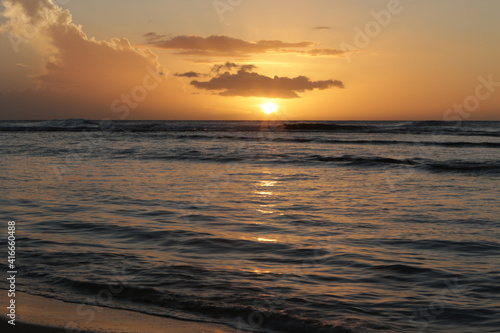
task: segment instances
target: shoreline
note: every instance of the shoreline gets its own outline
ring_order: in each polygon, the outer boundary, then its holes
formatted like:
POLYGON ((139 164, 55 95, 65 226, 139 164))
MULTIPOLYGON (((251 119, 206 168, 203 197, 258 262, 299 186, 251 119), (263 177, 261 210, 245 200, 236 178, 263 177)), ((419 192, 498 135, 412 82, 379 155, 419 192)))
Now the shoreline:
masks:
MULTIPOLYGON (((16 291, 16 326, 9 324, 6 311, 0 312, 0 331, 6 333, 128 333, 199 333, 232 333, 245 332, 222 324, 200 322, 169 318, 145 314, 128 310, 121 310, 103 307, 72 303, 16 291)), ((9 297, 1 297, 0 305, 4 310, 8 305, 9 297)), ((7 293, 6 289, 0 289, 1 293, 7 293)))

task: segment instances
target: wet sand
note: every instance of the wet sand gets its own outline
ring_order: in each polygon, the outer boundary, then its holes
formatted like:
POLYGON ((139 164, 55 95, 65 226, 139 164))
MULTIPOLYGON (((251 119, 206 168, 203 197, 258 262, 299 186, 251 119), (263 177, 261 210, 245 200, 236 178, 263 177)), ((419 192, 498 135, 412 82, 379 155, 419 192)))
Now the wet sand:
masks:
MULTIPOLYGON (((113 309, 65 302, 53 299, 16 292, 16 326, 9 325, 6 310, 2 310, 0 316, 0 331, 4 333, 103 333, 184 333, 232 333, 243 332, 221 324, 207 323, 179 320, 143 314, 131 311, 113 309)), ((7 309, 9 298, 4 296, 8 291, 0 290, 3 294, 0 301, 2 309, 7 309)))

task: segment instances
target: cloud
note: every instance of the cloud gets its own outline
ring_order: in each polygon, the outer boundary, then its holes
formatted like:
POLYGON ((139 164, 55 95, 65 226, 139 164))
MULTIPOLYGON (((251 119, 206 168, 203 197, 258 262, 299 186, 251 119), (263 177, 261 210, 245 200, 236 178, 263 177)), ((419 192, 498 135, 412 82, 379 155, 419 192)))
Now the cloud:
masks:
POLYGON ((214 73, 218 74, 224 71, 241 70, 250 72, 257 68, 255 65, 249 64, 239 65, 235 63, 231 62, 227 62, 222 64, 216 65, 213 66, 211 72, 214 73))
MULTIPOLYGON (((167 71, 159 63, 157 57, 150 49, 132 46, 126 38, 114 38, 109 41, 99 41, 86 35, 81 27, 73 22, 71 13, 57 6, 50 0, 4 0, 5 9, 2 14, 6 20, 0 28, 0 32, 10 38, 13 48, 18 47, 17 52, 31 52, 42 61, 43 68, 30 68, 31 88, 11 96, 0 94, 0 102, 3 106, 1 114, 17 109, 15 103, 20 101, 20 96, 29 101, 34 101, 35 109, 40 113, 45 106, 47 113, 51 107, 61 108, 63 104, 70 116, 75 116, 67 101, 73 101, 82 105, 81 109, 85 109, 85 105, 105 111, 109 111, 113 100, 137 86, 142 85, 147 75, 160 76, 167 71), (14 103, 9 105, 3 102, 14 103)), ((148 84, 153 84, 151 79, 148 84)))
POLYGON ((149 42, 154 43, 167 38, 170 36, 166 35, 160 35, 154 32, 150 32, 143 35, 143 37, 149 42))
POLYGON ((318 30, 327 30, 332 29, 331 27, 327 26, 315 26, 317 27, 313 27, 313 29, 318 30))
POLYGON ((315 57, 318 56, 335 56, 343 54, 347 53, 346 52, 341 50, 328 48, 316 48, 311 50, 301 51, 299 50, 295 52, 301 55, 315 57))
POLYGON ((247 57, 252 54, 273 53, 293 53, 301 55, 320 56, 330 56, 344 53, 344 51, 335 49, 320 49, 324 52, 315 51, 319 49, 312 48, 317 44, 314 42, 307 41, 292 43, 276 40, 262 40, 255 42, 251 42, 222 35, 214 35, 206 37, 185 35, 168 38, 163 38, 155 33, 149 33, 143 36, 147 39, 147 46, 161 49, 174 50, 176 55, 227 57, 247 57))
POLYGON ((9 9, 13 9, 16 5, 24 12, 25 16, 24 18, 27 18, 29 23, 36 24, 43 20, 47 18, 53 17, 53 13, 59 8, 50 0, 5 0, 4 3, 5 7, 9 9))
POLYGON ((178 77, 196 78, 198 78, 202 76, 207 76, 204 74, 199 73, 192 71, 184 73, 175 73, 174 75, 178 77))
POLYGON ((300 76, 293 78, 276 76, 270 77, 253 72, 256 67, 253 65, 239 65, 229 62, 222 65, 215 65, 212 72, 217 74, 208 81, 203 81, 193 80, 190 84, 199 89, 213 91, 222 96, 260 97, 289 99, 292 98, 299 98, 299 93, 316 89, 321 90, 332 88, 344 88, 343 82, 336 80, 312 81, 308 78, 304 76, 300 76))

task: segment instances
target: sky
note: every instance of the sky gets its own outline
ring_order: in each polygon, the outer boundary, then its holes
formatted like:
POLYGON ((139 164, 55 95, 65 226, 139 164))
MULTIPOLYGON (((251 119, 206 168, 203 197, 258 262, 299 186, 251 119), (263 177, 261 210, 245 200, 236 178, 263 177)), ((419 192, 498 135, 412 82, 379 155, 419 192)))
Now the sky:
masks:
POLYGON ((496 0, 365 0, 144 0, 0 0, 0 120, 36 120, 70 118, 132 120, 250 120, 264 119, 305 120, 500 120, 500 19, 500 1, 496 0))

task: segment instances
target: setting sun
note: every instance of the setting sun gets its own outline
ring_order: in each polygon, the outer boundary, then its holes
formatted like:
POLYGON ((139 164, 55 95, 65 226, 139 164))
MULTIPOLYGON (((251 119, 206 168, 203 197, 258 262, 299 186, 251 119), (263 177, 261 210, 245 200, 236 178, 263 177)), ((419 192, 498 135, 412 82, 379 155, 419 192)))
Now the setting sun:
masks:
POLYGON ((267 102, 261 105, 261 107, 262 111, 267 114, 271 114, 276 112, 279 108, 278 105, 272 102, 267 102))

